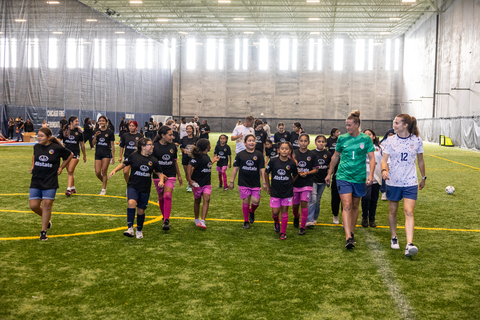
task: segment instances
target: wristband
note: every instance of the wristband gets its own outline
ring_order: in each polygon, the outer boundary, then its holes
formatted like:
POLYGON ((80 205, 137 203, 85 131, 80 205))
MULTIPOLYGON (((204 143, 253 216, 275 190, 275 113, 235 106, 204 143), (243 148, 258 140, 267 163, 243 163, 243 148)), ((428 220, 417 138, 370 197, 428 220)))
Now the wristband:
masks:
POLYGON ((387 171, 387 169, 382 169, 382 172, 387 171))
POLYGON ((233 182, 229 182, 233 184, 235 183, 233 182))

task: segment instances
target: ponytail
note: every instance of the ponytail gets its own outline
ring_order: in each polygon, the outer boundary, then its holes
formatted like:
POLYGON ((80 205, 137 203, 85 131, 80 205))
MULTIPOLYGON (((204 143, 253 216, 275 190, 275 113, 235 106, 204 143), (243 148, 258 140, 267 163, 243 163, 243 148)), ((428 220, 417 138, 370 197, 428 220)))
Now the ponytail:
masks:
POLYGON ((68 120, 67 124, 65 124, 61 130, 63 130, 63 137, 68 138, 70 135, 70 127, 71 123, 73 123, 77 117, 75 116, 71 116, 68 120))
POLYGON ((47 139, 52 143, 61 145, 60 144, 60 143, 56 137, 54 137, 52 131, 48 128, 44 127, 39 129, 39 132, 41 132, 46 135, 47 139))
POLYGON ((203 154, 203 152, 207 150, 210 145, 210 143, 208 139, 202 138, 197 141, 196 145, 193 149, 191 153, 194 158, 199 157, 203 154))
POLYGON ((137 148, 137 149, 136 153, 137 151, 140 155, 141 154, 142 148, 144 145, 145 147, 150 140, 151 142, 151 139, 149 138, 140 138, 137 142, 136 144, 137 148))
POLYGON ((354 112, 353 110, 347 118, 347 120, 353 120, 354 123, 360 125, 360 111, 356 110, 354 112))
POLYGON ((418 137, 419 137, 420 134, 419 131, 417 124, 417 119, 414 117, 407 114, 400 114, 395 117, 402 119, 401 120, 402 122, 407 124, 408 125, 407 128, 408 132, 418 137))
POLYGON ((160 141, 163 137, 165 135, 170 131, 172 131, 172 129, 170 127, 166 126, 162 126, 158 131, 158 133, 154 139, 153 141, 154 143, 160 141))

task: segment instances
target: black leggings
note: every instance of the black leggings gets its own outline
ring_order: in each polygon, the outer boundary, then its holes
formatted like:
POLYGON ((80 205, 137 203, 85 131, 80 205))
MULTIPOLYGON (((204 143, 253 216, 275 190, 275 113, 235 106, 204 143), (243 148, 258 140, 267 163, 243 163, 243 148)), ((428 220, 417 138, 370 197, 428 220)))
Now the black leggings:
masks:
POLYGON ((367 219, 371 222, 375 221, 375 218, 379 193, 381 185, 379 184, 373 184, 369 186, 366 186, 366 194, 362 199, 362 204, 361 202, 362 210, 362 217, 363 219, 367 219))
POLYGON ((7 138, 13 139, 14 131, 14 127, 9 127, 8 129, 7 138))
POLYGON ((337 185, 336 175, 335 173, 332 177, 331 182, 331 207, 332 213, 335 217, 339 215, 339 208, 341 204, 341 201, 340 196, 338 192, 337 185))
POLYGON ((89 132, 85 131, 84 134, 84 142, 89 141, 90 146, 91 150, 94 146, 93 145, 93 132, 89 132))

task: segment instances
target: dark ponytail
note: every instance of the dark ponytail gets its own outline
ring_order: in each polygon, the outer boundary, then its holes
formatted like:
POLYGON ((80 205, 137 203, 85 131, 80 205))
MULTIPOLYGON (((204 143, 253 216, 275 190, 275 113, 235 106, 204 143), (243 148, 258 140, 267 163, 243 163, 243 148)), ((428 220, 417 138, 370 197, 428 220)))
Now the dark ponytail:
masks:
POLYGON ((210 143, 208 139, 202 138, 198 140, 195 147, 194 147, 192 151, 192 155, 194 158, 202 156, 203 152, 207 150, 210 145, 210 143))
POLYGON ((163 137, 165 135, 169 132, 167 131, 172 131, 172 129, 170 127, 166 126, 161 126, 159 130, 158 129, 158 134, 156 136, 153 141, 154 143, 160 141, 163 137))
POLYGON ((44 127, 39 129, 39 132, 41 132, 45 134, 47 138, 51 143, 58 144, 60 145, 60 143, 56 137, 54 137, 52 131, 48 128, 44 127))

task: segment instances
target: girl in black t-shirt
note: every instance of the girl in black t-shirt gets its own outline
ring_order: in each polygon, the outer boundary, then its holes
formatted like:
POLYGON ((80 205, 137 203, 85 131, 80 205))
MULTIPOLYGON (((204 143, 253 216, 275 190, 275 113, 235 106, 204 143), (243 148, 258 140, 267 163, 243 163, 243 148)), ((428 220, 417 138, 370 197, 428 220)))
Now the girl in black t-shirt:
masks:
POLYGON ((258 208, 261 196, 260 176, 263 181, 262 187, 266 190, 266 183, 264 175, 265 169, 265 160, 262 153, 255 149, 256 139, 253 134, 247 134, 244 139, 246 150, 239 152, 236 156, 233 164, 234 168, 232 172, 229 188, 231 191, 234 187, 234 181, 238 171, 239 175, 238 180, 239 191, 242 202, 242 209, 244 220, 244 229, 250 229, 250 224, 254 223, 255 218, 254 211, 258 208))
POLYGON ((110 179, 114 176, 116 172, 127 166, 131 167, 131 174, 127 186, 127 197, 128 201, 127 218, 127 229, 123 234, 128 237, 134 237, 133 227, 135 216, 135 210, 137 207, 137 223, 136 238, 139 239, 143 238, 143 234, 142 230, 145 219, 145 211, 147 207, 149 199, 152 180, 152 174, 158 174, 160 177, 158 184, 159 188, 164 186, 164 176, 160 165, 155 157, 151 155, 153 150, 153 144, 150 138, 140 138, 137 143, 137 150, 129 155, 124 162, 118 165, 110 174, 110 179))
POLYGON ((169 218, 171 213, 172 201, 172 195, 177 177, 181 187, 183 183, 177 160, 177 148, 173 141, 173 132, 169 126, 162 126, 159 130, 157 135, 154 140, 153 156, 158 159, 159 163, 166 178, 163 189, 157 186, 160 178, 155 175, 153 179, 156 189, 158 197, 160 210, 163 216, 163 230, 169 230, 170 228, 169 218))
POLYGON ((304 133, 303 129, 300 122, 295 122, 293 125, 293 130, 291 133, 291 141, 293 149, 294 150, 298 149, 299 147, 299 145, 298 140, 301 134, 304 133))
POLYGON ((219 183, 219 188, 224 187, 224 191, 228 190, 227 175, 226 173, 228 164, 228 168, 231 168, 231 148, 227 145, 228 138, 225 134, 221 134, 219 138, 219 144, 217 144, 214 151, 214 155, 218 155, 220 159, 217 163, 217 168, 219 183), (223 185, 222 182, 222 177, 223 179, 223 185))
POLYGON ((34 147, 34 153, 32 159, 32 165, 30 171, 32 175, 29 196, 29 204, 32 211, 42 217, 42 227, 40 235, 40 241, 48 240, 47 233, 47 229, 50 229, 52 225, 50 221, 53 203, 58 185, 58 176, 69 163, 73 157, 72 152, 62 146, 54 136, 49 128, 40 128, 37 134, 38 143, 34 147), (63 159, 63 163, 60 166, 60 159, 63 159))
POLYGON ((288 207, 292 204, 293 192, 293 184, 294 180, 297 175, 297 166, 294 160, 290 159, 291 154, 293 149, 290 142, 281 142, 279 145, 279 157, 270 160, 266 168, 264 175, 264 181, 267 181, 267 193, 271 195, 270 206, 272 209, 272 217, 274 221, 274 229, 276 233, 280 232, 280 239, 283 240, 287 239, 286 230, 288 222, 288 207), (268 176, 271 172, 271 186, 268 176), (281 228, 280 226, 279 216, 281 212, 281 228))
POLYGON ((277 124, 278 132, 274 134, 274 144, 275 142, 277 149, 278 147, 278 145, 280 142, 289 141, 291 140, 291 134, 287 131, 285 131, 285 127, 284 123, 281 122, 277 124))
POLYGON ((75 116, 71 116, 68 120, 67 124, 61 129, 59 138, 63 141, 64 146, 73 153, 73 159, 69 163, 67 169, 68 174, 67 185, 67 190, 65 194, 68 198, 72 194, 76 193, 74 177, 74 172, 80 158, 80 148, 83 154, 83 162, 85 163, 87 160, 84 143, 83 130, 79 126, 79 119, 75 116))
MULTIPOLYGON (((139 139, 143 137, 143 135, 137 132, 138 125, 137 121, 129 121, 128 128, 129 132, 125 133, 121 136, 119 145, 120 149, 120 155, 118 160, 121 164, 121 162, 127 159, 130 154, 137 150, 137 146, 136 145, 139 139)), ((123 168, 124 179, 127 183, 129 180, 129 176, 130 168, 131 167, 127 166, 123 168)))
POLYGON ((86 118, 84 121, 84 142, 89 141, 90 149, 93 150, 93 132, 94 126, 90 118, 86 118))
POLYGON ((265 143, 267 139, 267 134, 265 130, 263 130, 263 124, 262 120, 258 119, 255 122, 255 131, 254 131, 256 139, 256 144, 255 149, 259 151, 264 155, 265 155, 265 143))
MULTIPOLYGON (((188 166, 192 157, 191 158, 191 153, 198 139, 197 139, 194 134, 194 129, 193 125, 188 124, 186 128, 187 135, 182 138, 181 141, 180 146, 182 153, 182 163, 184 170, 186 176, 188 171, 188 166)), ((192 192, 191 186, 187 184, 187 192, 192 192)))
POLYGON ((269 160, 278 156, 277 152, 277 148, 275 144, 275 147, 270 139, 267 139, 265 144, 265 148, 266 162, 267 164, 269 161, 269 160))
POLYGON ((206 229, 205 219, 208 212, 211 192, 211 168, 214 163, 220 159, 217 155, 211 160, 207 153, 210 151, 210 144, 209 140, 202 138, 197 143, 192 152, 192 158, 187 168, 187 179, 189 184, 193 189, 194 199, 194 206, 195 224, 202 229, 206 229), (203 202, 201 218, 200 220, 200 204, 203 196, 203 202))
MULTIPOLYGON (((336 176, 337 171, 339 163, 333 170, 333 173, 330 185, 331 191, 331 208, 333 216, 333 224, 339 224, 339 210, 341 202, 339 193, 338 192, 336 176)), ((326 141, 326 147, 329 152, 333 157, 336 148, 337 140, 340 134, 339 128, 332 128, 331 130, 330 137, 326 141)))
POLYGON ((95 152, 95 173, 97 177, 102 183, 102 189, 99 195, 105 195, 108 179, 108 170, 109 164, 115 162, 115 147, 114 143, 115 139, 115 136, 113 131, 107 128, 108 119, 104 116, 100 116, 98 120, 99 129, 95 133, 93 140, 93 144, 96 145, 95 152))

